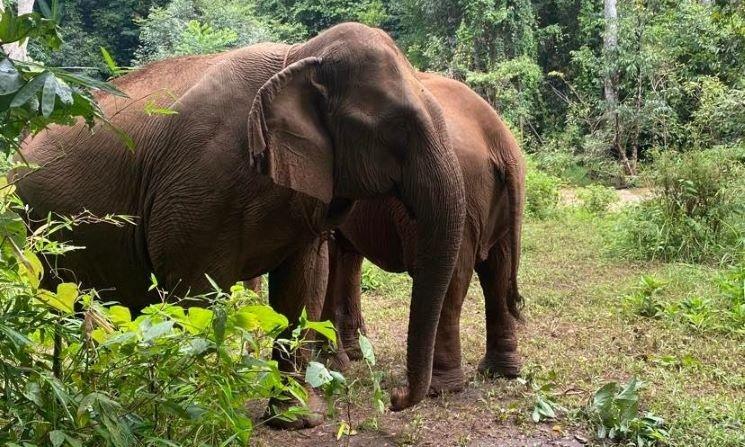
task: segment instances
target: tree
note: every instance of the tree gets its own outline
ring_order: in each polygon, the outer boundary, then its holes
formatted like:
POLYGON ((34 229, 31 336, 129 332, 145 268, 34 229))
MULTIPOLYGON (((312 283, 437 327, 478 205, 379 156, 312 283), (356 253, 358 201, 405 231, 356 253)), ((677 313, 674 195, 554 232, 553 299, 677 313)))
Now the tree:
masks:
POLYGON ((617 67, 618 45, 618 18, 616 0, 604 0, 604 12, 605 26, 603 46, 605 61, 603 85, 607 111, 607 121, 608 125, 611 129, 613 150, 618 154, 626 170, 628 175, 635 175, 635 169, 628 160, 625 147, 622 147, 620 143, 620 127, 618 109, 618 74, 617 67))

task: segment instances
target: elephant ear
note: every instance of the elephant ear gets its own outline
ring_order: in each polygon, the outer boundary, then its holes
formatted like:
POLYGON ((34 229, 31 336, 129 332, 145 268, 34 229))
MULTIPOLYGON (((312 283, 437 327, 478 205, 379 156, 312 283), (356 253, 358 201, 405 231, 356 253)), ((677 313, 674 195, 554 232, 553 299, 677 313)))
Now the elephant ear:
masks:
POLYGON ((292 64, 270 78, 257 92, 248 119, 248 140, 253 168, 272 178, 274 183, 318 199, 327 204, 331 202, 333 191, 333 146, 320 114, 322 98, 322 88, 313 80, 322 61, 318 58, 306 58, 292 64))

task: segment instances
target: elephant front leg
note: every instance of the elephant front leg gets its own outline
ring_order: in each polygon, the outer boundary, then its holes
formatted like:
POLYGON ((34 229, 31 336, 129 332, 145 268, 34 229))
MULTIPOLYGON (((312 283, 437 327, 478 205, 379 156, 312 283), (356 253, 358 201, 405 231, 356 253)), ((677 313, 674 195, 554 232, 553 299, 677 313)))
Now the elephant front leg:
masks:
MULTIPOLYGON (((306 309, 308 320, 318 321, 321 315, 321 308, 326 291, 328 274, 328 258, 327 243, 319 239, 290 256, 277 268, 269 273, 269 302, 274 309, 287 317, 292 325, 278 338, 290 339, 292 331, 300 316, 303 308, 306 309)), ((325 410, 325 402, 308 387, 308 407, 311 412, 295 421, 287 422, 274 417, 297 402, 274 399, 270 400, 267 412, 268 424, 276 428, 297 429, 313 427, 322 423, 325 410)), ((277 361, 281 371, 289 373, 302 373, 310 356, 310 348, 301 348, 292 354, 276 345, 271 356, 277 361)))
POLYGON ((449 285, 441 313, 436 338, 430 394, 437 395, 446 392, 459 392, 464 388, 465 378, 462 367, 462 358, 460 338, 460 321, 463 301, 466 295, 473 272, 473 261, 459 259, 449 285))
POLYGON ((359 333, 366 334, 366 329, 361 308, 361 273, 363 258, 356 250, 338 231, 335 238, 329 245, 330 261, 328 288, 324 305, 322 319, 332 321, 337 329, 339 336, 339 345, 335 360, 336 366, 342 369, 348 366, 349 360, 359 360, 363 357, 359 347, 359 333))
POLYGON ((489 257, 476 268, 484 292, 487 338, 486 353, 478 368, 481 373, 490 376, 500 376, 510 378, 515 378, 520 374, 521 362, 517 349, 516 322, 514 317, 510 314, 507 301, 510 284, 510 253, 504 243, 498 243, 490 252, 489 257))

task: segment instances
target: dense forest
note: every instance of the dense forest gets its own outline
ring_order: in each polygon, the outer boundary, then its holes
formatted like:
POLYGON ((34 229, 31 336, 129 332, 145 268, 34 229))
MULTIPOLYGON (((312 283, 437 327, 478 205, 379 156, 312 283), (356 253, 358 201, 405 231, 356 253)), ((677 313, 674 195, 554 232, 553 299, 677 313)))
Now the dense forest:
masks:
POLYGON ((79 0, 62 2, 63 47, 52 55, 31 51, 37 59, 53 65, 98 67, 98 77, 109 76, 99 50, 103 46, 121 67, 131 67, 176 55, 210 53, 263 41, 299 42, 338 22, 357 21, 382 28, 392 35, 418 69, 440 72, 467 83, 487 100, 505 117, 522 141, 525 150, 536 155, 537 163, 551 172, 580 184, 595 181, 617 186, 631 185, 639 172, 638 162, 650 159, 653 150, 684 150, 730 144, 743 138, 745 118, 743 10, 742 2, 557 0, 553 1, 417 0, 390 1, 384 0, 258 0, 254 2, 231 0, 148 0, 100 1, 79 0))
MULTIPOLYGON (((60 446, 369 445, 527 445, 742 446, 745 436, 745 1, 730 0, 0 0, 0 397, 0 444, 10 447, 60 446), (506 122, 524 153, 527 166, 520 280, 524 306, 517 336, 523 364, 518 380, 488 377, 477 370, 487 331, 489 306, 475 278, 465 298, 460 322, 465 391, 432 396, 401 413, 388 410, 389 392, 404 380, 404 356, 412 277, 392 274, 365 260, 359 279, 367 330, 358 332, 359 363, 342 372, 340 365, 320 356, 288 373, 270 356, 273 348, 293 356, 323 347, 324 356, 337 351, 339 328, 328 321, 312 321, 304 309, 295 323, 269 305, 266 283, 258 293, 242 282, 222 289, 209 277, 211 292, 174 298, 153 273, 149 290, 162 301, 137 311, 84 284, 64 281, 49 287, 48 277, 57 273, 47 260, 83 249, 68 240, 79 226, 101 225, 126 228, 137 224, 137 216, 83 213, 30 218, 29 206, 16 194, 22 169, 37 170, 20 154, 23 140, 55 125, 67 126, 83 120, 92 134, 106 131, 136 154, 136 141, 112 123, 97 103, 102 97, 125 97, 111 81, 149 63, 177 56, 215 53, 263 42, 301 43, 339 23, 352 21, 383 29, 392 37, 414 67, 463 82, 493 107, 506 122), (309 414, 306 404, 317 394, 328 404, 324 424, 300 433, 267 429, 272 419, 291 423, 309 414), (268 402, 300 403, 264 414, 268 402)), ((143 115, 153 120, 178 114, 168 106, 146 102, 143 115)))

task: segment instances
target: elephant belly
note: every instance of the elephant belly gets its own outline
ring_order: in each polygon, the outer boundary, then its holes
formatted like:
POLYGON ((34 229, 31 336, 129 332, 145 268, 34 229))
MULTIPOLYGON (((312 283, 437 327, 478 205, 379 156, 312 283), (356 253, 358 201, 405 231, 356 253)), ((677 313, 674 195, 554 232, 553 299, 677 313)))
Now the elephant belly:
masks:
POLYGON ((183 290, 188 287, 193 294, 212 290, 208 277, 222 288, 228 288, 237 281, 247 280, 268 272, 277 267, 288 255, 313 239, 313 231, 287 211, 293 208, 301 216, 306 208, 311 215, 314 211, 312 204, 307 203, 295 193, 281 188, 272 187, 264 177, 253 176, 223 184, 213 176, 209 182, 193 181, 189 186, 163 193, 153 205, 148 226, 148 250, 155 273, 163 278, 163 283, 183 290))

